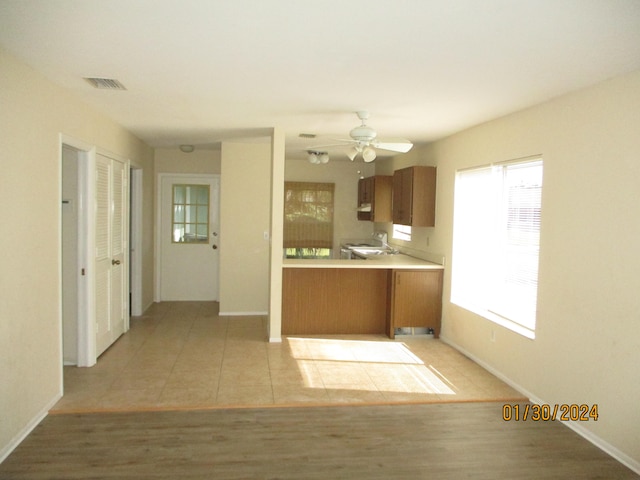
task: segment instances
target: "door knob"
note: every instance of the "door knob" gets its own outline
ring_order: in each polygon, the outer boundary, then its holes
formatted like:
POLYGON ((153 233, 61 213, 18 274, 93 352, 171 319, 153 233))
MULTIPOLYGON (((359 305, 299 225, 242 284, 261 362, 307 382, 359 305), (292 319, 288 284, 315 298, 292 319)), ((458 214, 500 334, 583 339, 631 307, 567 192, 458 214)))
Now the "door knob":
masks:
POLYGON ((120 260, 118 260, 112 259, 112 265, 119 265, 121 264, 120 260))

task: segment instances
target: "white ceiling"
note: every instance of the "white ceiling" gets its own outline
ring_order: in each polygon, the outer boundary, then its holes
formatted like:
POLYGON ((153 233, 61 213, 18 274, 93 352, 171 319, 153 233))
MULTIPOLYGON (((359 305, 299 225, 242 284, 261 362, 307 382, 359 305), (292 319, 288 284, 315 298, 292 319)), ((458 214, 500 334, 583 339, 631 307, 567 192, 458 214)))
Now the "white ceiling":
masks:
POLYGON ((226 138, 260 135, 264 128, 281 127, 287 135, 287 155, 300 153, 315 142, 297 138, 300 132, 343 138, 359 123, 354 111, 371 111, 370 125, 382 136, 400 136, 421 144, 640 67, 640 0, 315 0, 0 0, 0 46, 109 116, 155 148, 189 144, 204 148, 226 138), (117 78, 128 91, 94 90, 83 77, 117 78))

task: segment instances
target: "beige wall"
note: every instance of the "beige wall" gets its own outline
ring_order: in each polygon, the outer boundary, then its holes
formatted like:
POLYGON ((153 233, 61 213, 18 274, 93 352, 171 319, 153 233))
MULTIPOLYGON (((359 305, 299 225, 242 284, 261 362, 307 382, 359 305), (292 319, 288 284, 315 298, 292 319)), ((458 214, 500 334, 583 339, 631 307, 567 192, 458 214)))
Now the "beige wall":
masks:
MULTIPOLYGON (((4 253, 0 279, 0 369, 2 376, 0 383, 0 459, 4 456, 47 410, 62 391, 61 304, 60 259, 61 205, 60 201, 61 165, 60 133, 130 159, 138 166, 151 171, 152 150, 116 124, 79 101, 0 49, 0 132, 0 151, 2 155, 2 176, 0 180, 0 201, 4 206, 0 247, 4 253)), ((153 175, 144 176, 145 200, 144 251, 143 268, 153 275, 153 249, 148 247, 152 241, 153 215, 153 175)), ((151 301, 150 291, 145 288, 146 304, 151 301)))
POLYGON ((264 232, 269 232, 271 219, 270 211, 271 193, 271 147, 269 141, 263 143, 245 143, 223 142, 221 159, 220 240, 220 313, 229 315, 252 314, 267 314, 269 307, 269 240, 264 238, 264 232))
POLYGON ((156 174, 161 173, 183 173, 206 174, 220 174, 221 168, 221 150, 203 149, 196 148, 192 153, 185 153, 176 148, 159 148, 155 149, 154 158, 154 170, 156 174))
POLYGON ((334 212, 334 248, 339 256, 339 247, 342 239, 349 238, 368 238, 373 231, 373 222, 357 221, 357 198, 359 171, 366 177, 374 174, 374 167, 370 164, 366 165, 362 162, 354 163, 347 161, 331 161, 326 164, 312 164, 305 160, 285 160, 285 181, 322 182, 335 183, 334 212))
POLYGON ((445 271, 443 338, 455 344, 538 400, 551 404, 599 404, 600 419, 576 425, 580 432, 636 469, 640 469, 640 383, 637 371, 640 359, 640 73, 636 72, 462 132, 418 151, 414 160, 423 164, 438 164, 438 179, 436 228, 419 230, 415 246, 426 251, 441 252, 451 259, 454 176, 456 169, 539 154, 544 158, 544 176, 539 279, 538 316, 535 341, 525 338, 450 303, 450 261, 445 271), (428 248, 424 237, 431 237, 428 248), (490 340, 493 331, 496 342, 490 340))

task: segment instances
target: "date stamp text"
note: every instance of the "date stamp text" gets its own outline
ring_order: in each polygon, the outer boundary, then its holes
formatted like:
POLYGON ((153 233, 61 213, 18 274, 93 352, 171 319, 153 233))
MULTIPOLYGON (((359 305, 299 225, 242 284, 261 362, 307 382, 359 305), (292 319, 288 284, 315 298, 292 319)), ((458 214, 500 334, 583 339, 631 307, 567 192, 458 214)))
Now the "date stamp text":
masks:
POLYGON ((598 404, 589 405, 585 404, 557 404, 553 405, 547 404, 503 404, 502 417, 504 421, 598 421, 598 404))

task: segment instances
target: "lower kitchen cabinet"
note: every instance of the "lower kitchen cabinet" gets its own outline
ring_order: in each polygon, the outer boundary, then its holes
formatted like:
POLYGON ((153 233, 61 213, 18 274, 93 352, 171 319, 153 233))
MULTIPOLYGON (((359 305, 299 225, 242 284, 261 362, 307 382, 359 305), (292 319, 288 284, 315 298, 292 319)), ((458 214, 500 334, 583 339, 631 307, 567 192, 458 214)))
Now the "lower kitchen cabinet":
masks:
POLYGON ((282 335, 351 334, 385 334, 387 287, 387 270, 377 269, 301 268, 284 268, 283 272, 282 335))
POLYGON ((402 269, 386 268, 382 269, 362 268, 283 268, 282 318, 281 329, 283 335, 362 334, 385 334, 393 339, 396 327, 412 327, 433 328, 435 337, 439 337, 442 305, 442 269, 402 269))
POLYGON ((440 331, 442 308, 442 270, 390 270, 390 282, 387 318, 387 333, 390 338, 394 338, 396 328, 407 327, 433 328, 435 338, 439 337, 440 331))

